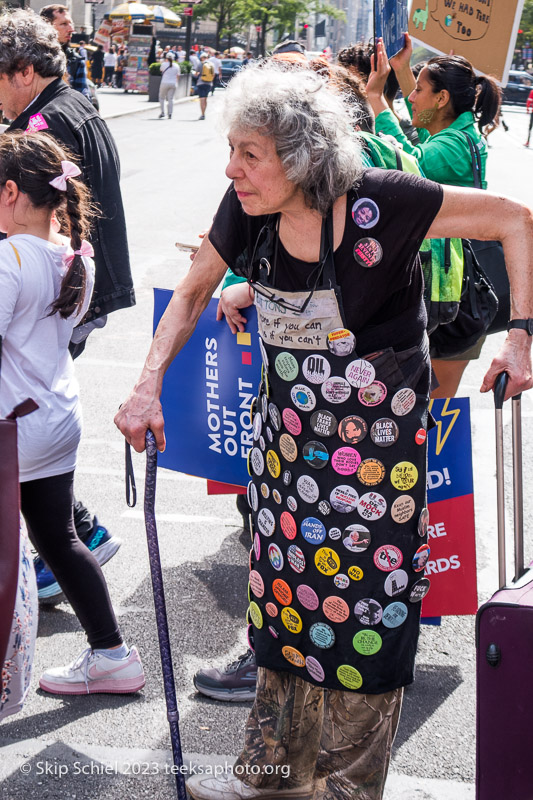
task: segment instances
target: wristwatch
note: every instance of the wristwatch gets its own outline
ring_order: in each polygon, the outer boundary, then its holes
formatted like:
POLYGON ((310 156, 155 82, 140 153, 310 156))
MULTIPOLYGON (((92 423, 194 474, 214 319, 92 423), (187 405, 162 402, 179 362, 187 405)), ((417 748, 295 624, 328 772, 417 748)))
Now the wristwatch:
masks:
POLYGON ((532 317, 527 319, 514 319, 509 321, 507 325, 507 332, 514 328, 521 329, 525 330, 529 336, 533 336, 533 321, 532 317))

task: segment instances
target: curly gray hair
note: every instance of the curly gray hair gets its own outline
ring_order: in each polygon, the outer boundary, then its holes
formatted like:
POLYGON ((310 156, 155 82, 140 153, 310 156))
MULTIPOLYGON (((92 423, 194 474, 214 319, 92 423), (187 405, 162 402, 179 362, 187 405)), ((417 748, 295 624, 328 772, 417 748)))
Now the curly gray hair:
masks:
POLYGON ((10 78, 32 64, 35 72, 43 78, 64 76, 66 68, 66 59, 58 40, 55 28, 43 19, 31 11, 18 10, 12 13, 4 13, 0 15, 0 75, 6 75, 10 78))
POLYGON ((353 126, 358 109, 346 101, 342 94, 329 87, 326 80, 310 70, 268 61, 249 65, 233 78, 226 91, 222 120, 227 130, 238 129, 253 130, 272 137, 287 177, 303 191, 307 205, 325 216, 335 200, 357 182, 362 172, 361 145, 353 126))

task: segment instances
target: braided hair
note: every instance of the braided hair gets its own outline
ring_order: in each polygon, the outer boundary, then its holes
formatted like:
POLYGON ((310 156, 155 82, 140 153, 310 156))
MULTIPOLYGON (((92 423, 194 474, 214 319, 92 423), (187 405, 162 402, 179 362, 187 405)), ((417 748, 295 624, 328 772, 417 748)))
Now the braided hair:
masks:
MULTIPOLYGON (((30 132, 16 131, 3 133, 0 139, 0 188, 10 180, 27 196, 34 207, 47 209, 55 213, 60 225, 61 231, 69 235, 71 247, 75 251, 80 249, 82 242, 89 234, 90 222, 97 212, 91 202, 89 189, 79 180, 70 178, 66 181, 66 192, 51 186, 50 181, 62 173, 61 161, 76 161, 75 157, 51 136, 43 132, 30 132)), ((51 305, 50 316, 58 312, 64 320, 80 309, 84 301, 86 285, 86 274, 81 255, 75 255, 63 278, 59 294, 51 305)))

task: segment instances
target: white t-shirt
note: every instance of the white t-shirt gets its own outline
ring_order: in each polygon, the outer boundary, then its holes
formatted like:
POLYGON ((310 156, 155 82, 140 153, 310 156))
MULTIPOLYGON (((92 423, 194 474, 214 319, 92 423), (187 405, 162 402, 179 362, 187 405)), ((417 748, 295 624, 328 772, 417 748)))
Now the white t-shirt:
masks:
POLYGON ((68 350, 72 330, 88 309, 94 285, 94 264, 91 258, 82 257, 88 280, 83 306, 77 315, 64 319, 57 313, 48 317, 51 304, 59 294, 61 282, 66 269, 62 259, 73 252, 66 238, 64 245, 56 245, 32 235, 22 234, 0 241, 0 335, 3 339, 0 379, 0 416, 4 417, 18 404, 30 396, 39 406, 38 410, 18 420, 18 445, 20 482, 63 474, 75 470, 77 449, 81 435, 81 412, 73 362, 68 350), (20 267, 11 243, 16 248, 21 262, 20 267))
POLYGON ((177 50, 177 57, 180 63, 184 61, 185 59, 186 54, 184 50, 177 50))
POLYGON ((211 56, 208 60, 213 64, 215 71, 215 75, 221 76, 221 73, 222 61, 215 56, 211 56))
POLYGON ((104 66, 107 67, 115 67, 117 58, 116 54, 109 52, 104 54, 104 66))
POLYGON ((162 76, 161 85, 175 85, 178 77, 180 74, 180 70, 179 66, 175 64, 171 65, 166 61, 161 64, 161 70, 162 76))

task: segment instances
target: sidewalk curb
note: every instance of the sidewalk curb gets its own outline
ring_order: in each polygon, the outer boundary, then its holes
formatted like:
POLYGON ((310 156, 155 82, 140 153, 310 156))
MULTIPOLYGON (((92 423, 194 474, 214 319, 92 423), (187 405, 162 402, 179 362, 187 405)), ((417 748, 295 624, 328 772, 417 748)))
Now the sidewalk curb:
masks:
MULTIPOLYGON (((102 119, 106 120, 144 113, 149 110, 153 110, 155 106, 160 104, 158 100, 151 102, 147 100, 147 107, 140 109, 133 109, 121 112, 108 114, 102 117, 102 119)), ((180 104, 195 100, 197 96, 192 96, 188 97, 182 98, 174 101, 174 105, 180 104)))

